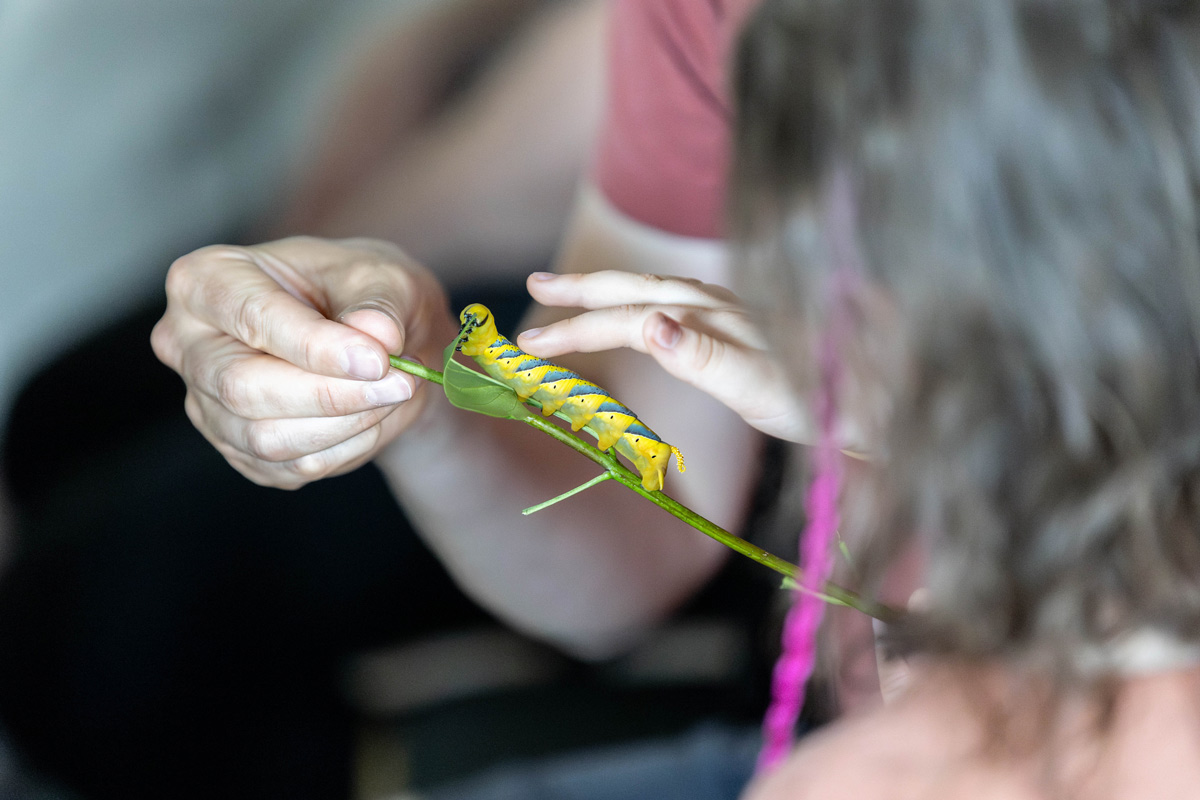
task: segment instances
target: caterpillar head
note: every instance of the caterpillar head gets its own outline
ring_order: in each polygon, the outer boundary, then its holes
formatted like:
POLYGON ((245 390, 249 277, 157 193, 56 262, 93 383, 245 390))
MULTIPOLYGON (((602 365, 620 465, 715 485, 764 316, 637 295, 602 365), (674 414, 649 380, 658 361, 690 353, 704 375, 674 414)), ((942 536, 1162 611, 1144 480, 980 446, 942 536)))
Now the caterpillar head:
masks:
POLYGON ((685 472, 685 467, 682 455, 677 448, 667 443, 639 436, 623 436, 616 446, 617 451, 628 457, 642 477, 642 486, 649 491, 662 490, 668 461, 673 454, 676 458, 676 464, 680 472, 685 472))
POLYGON ((458 350, 468 355, 475 355, 482 352, 482 349, 491 344, 498 338, 493 315, 487 307, 478 303, 467 306, 460 314, 461 330, 460 334, 461 338, 458 350))

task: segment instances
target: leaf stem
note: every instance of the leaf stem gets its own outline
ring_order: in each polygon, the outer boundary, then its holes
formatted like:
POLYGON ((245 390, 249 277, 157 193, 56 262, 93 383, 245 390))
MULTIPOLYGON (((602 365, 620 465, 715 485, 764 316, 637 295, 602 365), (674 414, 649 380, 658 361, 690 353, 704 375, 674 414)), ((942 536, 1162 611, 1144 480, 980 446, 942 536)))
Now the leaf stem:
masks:
POLYGON ((411 360, 405 359, 395 356, 389 356, 389 360, 392 367, 432 382, 442 385, 444 381, 442 373, 411 360))
POLYGON ((542 510, 585 490, 613 477, 612 472, 606 471, 585 483, 555 497, 543 502, 522 510, 521 514, 527 516, 542 510))

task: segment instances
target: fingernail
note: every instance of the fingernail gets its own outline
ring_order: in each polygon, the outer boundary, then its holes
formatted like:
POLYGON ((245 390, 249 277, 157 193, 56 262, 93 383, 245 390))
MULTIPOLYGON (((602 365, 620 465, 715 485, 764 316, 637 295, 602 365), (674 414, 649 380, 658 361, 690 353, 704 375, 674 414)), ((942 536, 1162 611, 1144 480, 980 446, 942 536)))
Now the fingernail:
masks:
POLYGON ((675 347, 679 341, 682 335, 682 328, 676 321, 667 316, 663 315, 655 329, 654 336, 656 343, 661 347, 665 349, 671 349, 675 347))
POLYGON ((381 313, 386 313, 383 309, 376 305, 369 303, 364 303, 344 309, 338 316, 338 321, 342 321, 349 315, 361 310, 369 310, 381 313))
POLYGON ((412 386, 410 380, 400 373, 396 372, 391 372, 384 378, 366 387, 365 392, 365 397, 368 402, 375 405, 389 405, 401 402, 412 397, 412 386))
POLYGON ((530 275, 531 280, 542 282, 554 279, 558 276, 554 273, 544 272, 535 272, 530 275))
POLYGON ((342 369, 350 376, 359 379, 376 381, 385 375, 384 366, 375 352, 371 349, 362 345, 357 345, 346 348, 339 357, 339 363, 342 369))
POLYGON ((521 338, 528 339, 536 338, 542 334, 544 328, 534 328, 523 332, 521 335, 521 338))

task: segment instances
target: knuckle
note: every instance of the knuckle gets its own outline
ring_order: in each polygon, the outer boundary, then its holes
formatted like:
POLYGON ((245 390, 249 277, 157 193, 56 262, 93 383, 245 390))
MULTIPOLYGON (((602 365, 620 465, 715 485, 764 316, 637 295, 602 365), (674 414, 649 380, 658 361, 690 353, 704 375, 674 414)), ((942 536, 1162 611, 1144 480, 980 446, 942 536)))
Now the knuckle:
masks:
POLYGON ((177 259, 173 262, 168 270, 165 281, 165 289, 169 303, 189 293, 194 281, 191 272, 194 254, 188 254, 177 259))
POLYGON ((330 466, 323 454, 319 453, 305 455, 292 461, 290 471, 295 478, 306 484, 321 479, 328 473, 330 466))
POLYGON ((383 434, 382 427, 377 420, 375 423, 371 425, 358 435, 361 438, 364 452, 372 452, 383 442, 383 434))
POLYGON ((630 303, 626 303, 616 307, 615 310, 619 318, 626 322, 639 321, 645 309, 645 305, 630 303))
MULTIPOLYGON (((383 265, 381 258, 374 254, 365 254, 357 258, 346 267, 345 279, 347 284, 359 292, 370 291, 378 292, 381 288, 380 270, 383 265)), ((404 274, 402 270, 396 270, 396 276, 399 280, 404 274)))
POLYGON ((695 373, 700 374, 706 373, 716 368, 720 355, 716 340, 712 337, 707 335, 695 336, 695 344, 688 356, 688 361, 691 368, 695 373))
POLYGON ((382 426, 376 423, 367 425, 365 429, 338 444, 319 452, 307 455, 292 462, 294 473, 302 480, 313 481, 339 474, 362 463, 367 458, 371 456, 384 441, 382 426))
MULTIPOLYGON (((565 342, 569 344, 581 343, 590 339, 590 320, 586 319, 587 314, 573 316, 547 327, 555 336, 555 342, 561 344, 565 342)), ((544 334, 538 342, 544 344, 547 338, 544 334)))
POLYGON ((197 284, 200 275, 216 260, 242 256, 242 249, 226 245, 210 245, 190 252, 175 259, 167 271, 166 288, 168 298, 178 298, 191 293, 197 284))
POLYGON ((282 468, 277 464, 268 464, 258 461, 252 461, 243 456, 239 459, 227 458, 230 464, 245 477, 260 486, 290 491, 302 488, 307 482, 291 473, 288 469, 282 468))
POLYGON ((314 392, 314 399, 321 416, 331 417, 342 416, 348 412, 347 404, 339 395, 332 383, 325 381, 318 384, 314 392))
POLYGON ((293 455, 288 450, 285 439, 280 432, 278 423, 274 421, 254 421, 247 426, 245 432, 245 448, 247 453, 257 460, 269 462, 277 462, 287 460, 293 455))
POLYGON ((289 476, 285 477, 272 474, 263 474, 246 470, 241 470, 243 475, 255 483, 266 488, 273 488, 285 491, 295 491, 302 488, 307 484, 303 481, 297 480, 289 476))
POLYGON ((204 417, 199 401, 195 392, 189 390, 185 396, 184 407, 185 413, 191 423, 201 432, 205 432, 204 417))
POLYGON ((246 478, 261 486, 272 486, 276 484, 270 479, 270 473, 263 471, 258 463, 247 459, 246 455, 224 442, 215 442, 214 447, 230 466, 246 478))
POLYGON ((724 307, 710 312, 710 325, 720 330, 739 331, 747 326, 748 322, 746 315, 740 308, 732 307, 724 307))
POLYGON ((301 348, 303 363, 307 365, 315 365, 319 364, 323 353, 315 337, 311 337, 304 340, 301 348))
POLYGON ((234 307, 232 317, 232 335, 240 341, 253 348, 261 350, 265 325, 267 305, 271 298, 268 294, 259 292, 246 294, 234 301, 234 307))
POLYGON ((230 461, 231 465, 245 477, 257 485, 268 488, 273 488, 288 491, 294 491, 303 487, 307 483, 287 473, 274 470, 264 470, 258 467, 230 461))
POLYGON ((248 416, 250 409, 250 400, 248 386, 236 366, 236 362, 223 361, 213 367, 211 382, 213 392, 219 402, 231 412, 239 416, 248 416))
POLYGON ((700 284, 706 293, 713 298, 719 301, 727 303, 740 309, 741 305, 741 301, 739 297, 735 292, 728 288, 717 284, 700 284))
POLYGON ((298 489, 305 485, 305 481, 301 480, 276 464, 268 464, 250 457, 245 453, 223 442, 214 442, 214 446, 230 465, 244 477, 259 486, 291 491, 298 489))
POLYGON ((151 348, 157 358, 163 363, 178 371, 177 349, 175 345, 173 333, 166 316, 165 316, 156 323, 151 332, 150 339, 151 348))

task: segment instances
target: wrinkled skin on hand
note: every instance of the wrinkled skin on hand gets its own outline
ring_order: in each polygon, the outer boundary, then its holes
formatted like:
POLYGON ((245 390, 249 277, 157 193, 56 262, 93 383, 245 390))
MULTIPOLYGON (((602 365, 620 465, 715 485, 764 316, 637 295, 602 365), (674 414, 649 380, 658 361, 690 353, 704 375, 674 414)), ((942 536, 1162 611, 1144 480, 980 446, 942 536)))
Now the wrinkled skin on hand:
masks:
POLYGON ((186 412, 195 426, 239 472, 258 484, 288 489, 351 470, 370 460, 418 418, 426 396, 414 377, 388 367, 388 354, 401 354, 435 364, 441 348, 456 332, 441 285, 428 271, 385 242, 361 239, 335 241, 296 237, 250 247, 211 246, 178 258, 167 275, 168 309, 151 334, 155 354, 182 377, 187 385, 186 412))

